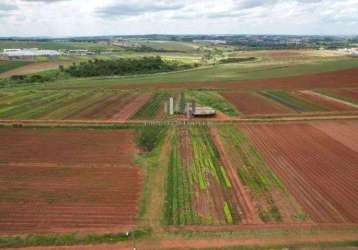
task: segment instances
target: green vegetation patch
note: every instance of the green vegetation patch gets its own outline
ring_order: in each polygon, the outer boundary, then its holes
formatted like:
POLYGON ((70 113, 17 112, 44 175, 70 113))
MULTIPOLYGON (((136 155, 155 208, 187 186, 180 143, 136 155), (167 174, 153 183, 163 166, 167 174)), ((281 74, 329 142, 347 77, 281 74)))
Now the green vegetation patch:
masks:
POLYGON ((192 99, 199 103, 200 105, 204 106, 208 106, 213 108, 226 114, 226 115, 233 116, 239 115, 239 113, 234 106, 230 103, 217 92, 215 91, 193 90, 188 90, 190 91, 186 91, 186 98, 188 99, 192 99))
POLYGON ((136 112, 132 118, 133 119, 152 119, 156 117, 160 109, 164 109, 164 102, 169 96, 169 94, 165 92, 157 92, 151 99, 136 112))
POLYGON ((146 126, 144 125, 137 128, 138 135, 136 139, 138 146, 144 150, 146 152, 150 152, 155 148, 157 147, 161 140, 163 140, 167 130, 167 126, 163 126, 157 125, 159 126, 152 126, 150 125, 146 126))
POLYGON ((121 58, 113 60, 99 60, 97 59, 86 62, 82 62, 78 64, 75 63, 71 66, 65 69, 65 72, 72 76, 77 77, 88 77, 101 76, 124 75, 143 74, 174 71, 176 70, 185 69, 191 68, 191 66, 186 64, 180 64, 176 62, 168 62, 163 60, 159 55, 155 57, 129 58, 121 58))
POLYGON ((272 197, 271 192, 274 189, 278 189, 286 193, 287 192, 283 184, 273 172, 269 166, 265 162, 262 157, 243 132, 236 128, 231 126, 220 126, 220 134, 226 144, 233 146, 240 159, 236 159, 239 163, 237 169, 238 176, 239 176, 242 183, 246 186, 250 188, 251 192, 256 199, 264 199, 267 206, 265 207, 259 207, 259 217, 265 222, 275 221, 278 222, 282 221, 281 215, 272 197))
POLYGON ((29 235, 25 237, 15 236, 4 237, 0 237, 0 248, 4 248, 15 247, 15 248, 37 246, 63 246, 80 245, 103 244, 101 243, 114 244, 120 242, 131 240, 133 233, 136 239, 142 239, 149 236, 152 233, 147 228, 142 230, 136 230, 128 235, 125 233, 111 234, 107 234, 99 235, 95 234, 81 235, 77 233, 58 234, 40 235, 29 235))
POLYGON ((228 58, 222 59, 218 62, 225 64, 226 63, 238 63, 245 62, 254 61, 258 58, 254 57, 230 57, 228 58))
POLYGON ((168 173, 166 183, 166 192, 165 203, 164 220, 166 224, 171 225, 183 225, 192 223, 193 221, 197 221, 197 216, 194 212, 192 208, 193 191, 187 171, 186 171, 179 147, 179 138, 176 132, 173 137, 171 142, 172 149, 170 155, 170 159, 168 169, 168 173))
POLYGON ((222 165, 219 153, 213 141, 209 132, 209 128, 205 126, 196 126, 192 127, 177 127, 176 132, 171 141, 172 150, 170 156, 170 160, 166 184, 166 199, 164 215, 166 225, 221 224, 236 224, 240 222, 240 217, 228 192, 233 192, 231 181, 226 170, 222 165), (207 204, 211 204, 217 211, 221 211, 221 215, 215 214, 209 211, 204 212, 198 207, 200 203, 207 204), (213 196, 222 196, 219 200, 213 196))
POLYGON ((290 94, 285 91, 279 90, 269 90, 260 92, 263 95, 293 109, 298 112, 305 112, 322 111, 326 111, 327 109, 319 104, 308 101, 290 94))
MULTIPOLYGON (((161 184, 156 182, 155 179, 156 175, 166 171, 165 162, 160 162, 164 143, 169 134, 167 126, 154 125, 152 126, 145 126, 143 125, 136 128, 137 132, 136 140, 138 147, 143 150, 137 156, 136 163, 144 170, 145 176, 144 189, 141 196, 139 210, 139 216, 141 219, 156 220, 153 224, 157 224, 160 219, 160 212, 154 212, 159 213, 158 218, 152 218, 152 216, 147 218, 150 211, 152 201, 150 200, 153 195, 157 194, 152 192, 155 189, 161 193, 161 188, 156 187, 161 184)), ((156 208, 157 204, 152 205, 156 208)))
POLYGON ((23 61, 0 61, 0 73, 3 73, 14 69, 19 68, 26 65, 30 64, 33 62, 23 61))

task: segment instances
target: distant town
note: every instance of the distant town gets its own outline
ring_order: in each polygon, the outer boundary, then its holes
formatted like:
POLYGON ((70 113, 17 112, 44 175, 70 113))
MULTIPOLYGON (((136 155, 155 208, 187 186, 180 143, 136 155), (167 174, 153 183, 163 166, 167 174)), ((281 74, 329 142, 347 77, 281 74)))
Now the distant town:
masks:
MULTIPOLYGON (((194 43, 195 44, 209 46, 230 46, 242 51, 258 50, 293 49, 304 49, 337 50, 338 53, 354 56, 358 56, 358 36, 297 36, 275 35, 141 35, 136 36, 121 36, 89 37, 57 38, 20 38, 14 37, 0 38, 0 41, 21 42, 33 42, 76 43, 83 42, 90 44, 106 46, 112 46, 112 48, 118 48, 131 49, 136 51, 155 52, 164 52, 160 49, 155 49, 146 45, 148 41, 158 42, 164 41, 194 43)), ((76 49, 58 49, 20 48, 8 48, 3 50, 0 54, 0 58, 7 59, 22 59, 45 56, 48 57, 56 57, 66 55, 88 56, 98 54, 110 54, 112 50, 99 51, 82 48, 76 49)))

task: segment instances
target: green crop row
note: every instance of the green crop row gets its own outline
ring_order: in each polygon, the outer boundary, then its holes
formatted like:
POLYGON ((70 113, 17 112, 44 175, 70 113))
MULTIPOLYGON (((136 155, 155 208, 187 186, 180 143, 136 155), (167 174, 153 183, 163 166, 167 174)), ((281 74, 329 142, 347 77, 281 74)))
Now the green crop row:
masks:
POLYGON ((270 90, 268 91, 264 91, 260 92, 262 95, 272 99, 284 105, 289 107, 298 112, 323 111, 327 110, 326 108, 318 104, 314 103, 308 101, 294 96, 284 91, 280 90, 270 90))
POLYGON ((232 184, 225 169, 220 162, 220 156, 215 146, 207 127, 192 127, 190 128, 175 128, 176 132, 171 141, 171 150, 166 183, 166 193, 164 217, 165 223, 170 225, 210 224, 219 222, 210 214, 204 215, 199 213, 194 205, 201 201, 196 201, 199 196, 211 203, 214 199, 213 195, 223 195, 224 203, 215 205, 218 209, 222 209, 223 216, 225 220, 219 223, 233 224, 239 221, 239 217, 233 213, 233 205, 226 194, 226 191, 232 191, 232 184), (211 185, 219 185, 222 193, 218 194, 213 192, 211 185))
MULTIPOLYGON (((230 190, 232 186, 231 182, 227 174, 226 169, 222 165, 220 161, 220 155, 217 149, 212 140, 211 136, 207 127, 191 127, 190 130, 190 134, 193 153, 193 160, 192 165, 189 170, 191 179, 193 183, 197 184, 200 190, 205 192, 209 188, 210 182, 210 176, 217 180, 223 190, 230 190)), ((231 224, 235 223, 233 216, 230 202, 227 200, 224 205, 223 210, 226 219, 226 223, 231 224)))
POLYGON ((139 110, 133 117, 133 119, 151 119, 155 118, 158 112, 161 108, 164 109, 164 101, 168 98, 168 94, 163 92, 158 92, 160 93, 157 93, 140 109, 139 110))
POLYGON ((282 220, 280 213, 274 202, 271 192, 275 187, 285 192, 287 192, 283 184, 273 172, 269 166, 265 162, 262 157, 243 132, 236 128, 231 126, 222 126, 220 129, 220 134, 226 144, 233 146, 241 161, 238 165, 237 172, 241 182, 251 190, 254 197, 260 199, 264 198, 269 207, 265 207, 259 208, 259 215, 264 222, 276 221, 278 222, 282 220))
POLYGON ((20 114, 28 111, 40 106, 44 105, 49 102, 50 102, 56 98, 57 98, 64 95, 63 92, 59 91, 61 92, 47 92, 43 93, 41 92, 37 92, 33 95, 31 99, 25 102, 21 103, 17 105, 11 105, 0 109, 0 117, 3 118, 11 118, 15 117, 20 114))
POLYGON ((165 220, 168 225, 180 225, 191 224, 198 220, 192 208, 192 192, 193 192, 188 175, 188 173, 183 165, 179 148, 177 135, 175 134, 172 139, 172 150, 170 156, 170 160, 168 168, 168 172, 166 186, 165 215, 164 213, 165 220))
POLYGON ((197 183, 202 191, 207 188, 208 184, 206 176, 209 174, 216 178, 223 186, 231 185, 226 175, 225 169, 223 172, 220 162, 219 163, 220 156, 215 146, 214 146, 209 133, 207 127, 199 128, 201 127, 194 127, 190 129, 193 151, 193 168, 193 181, 197 183))
POLYGON ((22 91, 5 93, 4 98, 0 98, 0 118, 33 119, 81 119, 102 118, 106 113, 106 108, 125 96, 121 93, 114 91, 95 91, 91 90, 87 91, 75 91, 64 90, 60 91, 22 91))
POLYGON ((213 108, 226 114, 226 115, 233 116, 239 115, 239 113, 234 106, 230 103, 218 93, 215 91, 203 91, 193 90, 189 90, 185 92, 189 99, 190 98, 194 100, 199 104, 204 106, 208 106, 213 108))

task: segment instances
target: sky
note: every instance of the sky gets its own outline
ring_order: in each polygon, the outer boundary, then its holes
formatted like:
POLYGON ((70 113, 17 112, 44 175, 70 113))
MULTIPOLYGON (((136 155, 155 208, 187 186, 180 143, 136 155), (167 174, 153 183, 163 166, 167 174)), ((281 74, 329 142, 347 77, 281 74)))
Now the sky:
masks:
POLYGON ((0 0, 0 36, 44 36, 57 37, 107 35, 165 34, 279 34, 302 35, 358 35, 358 0, 0 0))

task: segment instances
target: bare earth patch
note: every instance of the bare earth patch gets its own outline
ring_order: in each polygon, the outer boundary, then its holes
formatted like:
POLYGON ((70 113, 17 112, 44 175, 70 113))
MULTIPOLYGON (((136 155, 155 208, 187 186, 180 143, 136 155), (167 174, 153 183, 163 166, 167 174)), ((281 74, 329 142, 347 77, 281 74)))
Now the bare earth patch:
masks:
POLYGON ((143 175, 140 169, 132 164, 134 154, 136 150, 133 141, 134 132, 126 130, 111 131, 69 130, 0 129, 0 136, 3 142, 0 147, 0 166, 1 170, 0 181, 0 235, 36 233, 89 232, 110 232, 124 230, 135 225, 136 221, 138 200, 142 189, 143 175))

